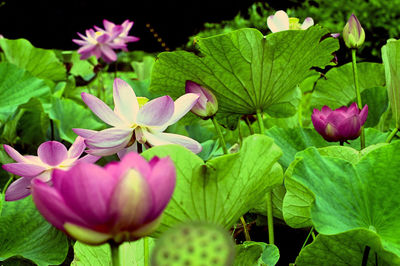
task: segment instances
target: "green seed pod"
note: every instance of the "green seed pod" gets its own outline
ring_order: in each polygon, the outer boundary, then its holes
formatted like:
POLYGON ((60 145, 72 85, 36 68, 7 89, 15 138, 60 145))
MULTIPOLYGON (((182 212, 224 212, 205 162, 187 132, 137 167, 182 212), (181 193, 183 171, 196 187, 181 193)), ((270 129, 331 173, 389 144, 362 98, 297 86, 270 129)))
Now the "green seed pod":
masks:
POLYGON ((192 223, 179 226, 168 231, 158 239, 154 248, 151 258, 151 266, 207 266, 211 265, 216 266, 228 266, 233 265, 235 247, 232 239, 228 232, 221 228, 215 225, 206 223, 192 223))

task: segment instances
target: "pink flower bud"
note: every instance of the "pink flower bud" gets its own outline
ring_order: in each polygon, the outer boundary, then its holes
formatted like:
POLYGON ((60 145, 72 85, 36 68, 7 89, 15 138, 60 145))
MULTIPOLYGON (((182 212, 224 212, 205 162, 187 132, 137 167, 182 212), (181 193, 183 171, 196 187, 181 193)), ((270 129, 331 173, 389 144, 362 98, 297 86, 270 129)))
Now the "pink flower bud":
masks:
POLYGON ((203 118, 208 118, 213 116, 218 110, 218 103, 217 99, 213 93, 209 90, 192 81, 187 80, 189 81, 186 81, 185 92, 188 93, 194 93, 200 96, 196 104, 192 107, 191 111, 197 115, 203 118))
POLYGON ((368 107, 366 104, 361 111, 358 107, 356 103, 352 103, 350 107, 343 106, 333 111, 327 106, 322 107, 321 111, 314 109, 311 119, 316 130, 324 139, 330 142, 336 142, 338 141, 342 143, 351 140, 355 139, 359 136, 361 132, 361 128, 365 122, 367 118, 368 112, 368 107))
POLYGON ((154 231, 159 224, 161 215, 170 200, 175 187, 176 173, 174 165, 170 158, 161 158, 155 157, 148 162, 137 153, 127 153, 120 162, 111 162, 103 168, 94 164, 84 163, 77 164, 67 171, 55 170, 52 176, 53 186, 38 179, 33 180, 32 185, 34 203, 42 215, 53 225, 79 241, 89 244, 96 245, 112 240, 118 243, 136 240, 154 231))
POLYGON ((346 46, 351 49, 358 48, 364 43, 365 38, 365 34, 364 30, 361 26, 360 22, 354 14, 353 13, 350 17, 343 30, 343 36, 346 46))

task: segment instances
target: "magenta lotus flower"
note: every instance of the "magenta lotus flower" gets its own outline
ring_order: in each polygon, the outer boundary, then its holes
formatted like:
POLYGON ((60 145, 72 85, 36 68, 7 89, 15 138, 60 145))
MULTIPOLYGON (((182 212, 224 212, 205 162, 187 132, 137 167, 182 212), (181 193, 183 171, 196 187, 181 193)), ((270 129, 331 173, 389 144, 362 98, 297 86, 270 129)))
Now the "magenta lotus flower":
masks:
POLYGON ((133 152, 128 154, 119 162, 111 162, 103 168, 94 164, 82 163, 77 164, 67 171, 55 170, 52 175, 53 187, 39 179, 33 180, 33 200, 40 213, 53 225, 79 241, 89 244, 95 245, 104 243, 111 239, 118 243, 136 240, 154 231, 157 227, 161 219, 161 214, 169 202, 175 188, 176 174, 174 165, 170 158, 161 158, 155 157, 148 162, 138 154, 133 152))
POLYGON ((355 139, 359 136, 361 132, 361 128, 365 122, 367 118, 368 112, 368 107, 366 104, 361 111, 358 107, 356 103, 352 103, 350 107, 343 106, 333 111, 327 106, 322 107, 321 111, 314 109, 311 119, 316 130, 324 139, 330 142, 335 142, 339 141, 340 143, 347 142, 347 140, 351 140, 355 139))
POLYGON ((214 115, 215 115, 218 110, 218 103, 217 99, 213 93, 209 90, 192 81, 187 80, 189 81, 186 81, 185 90, 186 93, 194 93, 199 95, 199 98, 196 104, 192 107, 191 111, 197 115, 203 118, 208 118, 214 115))
POLYGON ((68 151, 62 143, 55 141, 49 141, 42 143, 39 147, 37 152, 38 156, 27 155, 23 156, 17 151, 9 145, 3 145, 5 150, 11 158, 12 158, 17 162, 2 165, 3 169, 11 173, 22 177, 12 183, 8 188, 5 194, 5 201, 15 201, 26 197, 31 194, 31 181, 35 179, 39 179, 45 182, 51 182, 51 174, 54 169, 68 170, 72 166, 78 162, 84 162, 95 163, 100 157, 91 155, 87 155, 81 158, 79 158, 86 147, 83 138, 79 137, 78 136, 68 151))
POLYGON ((128 36, 129 32, 132 27, 134 23, 133 21, 126 20, 119 26, 107 20, 103 20, 103 23, 105 30, 102 29, 96 26, 93 27, 98 31, 103 31, 108 34, 113 35, 114 32, 119 32, 119 27, 123 28, 122 29, 117 37, 113 39, 113 43, 116 44, 121 45, 121 49, 124 51, 128 51, 126 43, 139 41, 139 38, 134 36, 128 36))
POLYGON ((117 60, 117 55, 114 50, 121 49, 127 52, 127 47, 126 43, 131 42, 138 41, 139 38, 132 36, 128 36, 128 33, 134 23, 128 20, 127 20, 121 25, 115 25, 115 24, 104 19, 103 23, 106 29, 105 30, 95 26, 96 31, 92 29, 86 30, 86 36, 79 33, 78 34, 83 40, 76 39, 72 39, 75 43, 82 46, 78 51, 79 54, 81 54, 81 60, 86 59, 92 56, 96 56, 97 59, 101 57, 105 62, 110 63, 117 60))
POLYGON ((299 19, 297 18, 289 18, 286 12, 282 10, 278 10, 274 15, 269 16, 267 20, 267 24, 272 33, 288 30, 305 30, 314 25, 314 21, 311 17, 307 17, 302 24, 299 23, 299 19))
POLYGON ((87 153, 100 156, 105 156, 117 153, 120 158, 129 151, 136 151, 137 142, 150 146, 155 146, 169 144, 178 144, 183 146, 196 153, 200 152, 202 148, 198 142, 188 137, 169 133, 162 133, 166 128, 176 122, 188 112, 196 103, 199 97, 197 94, 191 93, 186 94, 177 99, 175 102, 168 96, 159 97, 150 101, 143 97, 137 97, 131 87, 124 81, 120 79, 115 79, 113 87, 114 107, 113 111, 102 101, 93 95, 86 93, 81 94, 83 100, 94 113, 102 120, 113 127, 100 131, 96 131, 84 129, 73 129, 74 132, 85 139, 85 143, 89 149, 87 153))

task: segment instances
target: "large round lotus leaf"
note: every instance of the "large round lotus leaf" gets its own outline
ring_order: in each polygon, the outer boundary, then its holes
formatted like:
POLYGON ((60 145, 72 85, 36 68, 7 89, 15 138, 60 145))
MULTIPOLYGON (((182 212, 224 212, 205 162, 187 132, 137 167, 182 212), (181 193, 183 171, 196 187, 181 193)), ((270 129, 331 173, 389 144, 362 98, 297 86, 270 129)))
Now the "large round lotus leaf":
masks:
POLYGON ((211 37, 196 40, 200 52, 200 56, 184 51, 178 51, 161 53, 154 65, 151 78, 150 91, 165 94, 177 97, 184 93, 186 80, 191 80, 213 91, 218 99, 219 107, 218 115, 220 122, 235 127, 237 123, 237 116, 248 114, 255 114, 257 110, 263 111, 274 117, 287 117, 295 114, 300 98, 301 92, 298 86, 310 73, 310 68, 315 67, 325 68, 333 58, 332 53, 339 48, 337 39, 327 38, 321 41, 321 37, 327 34, 326 30, 317 25, 304 31, 283 31, 264 36, 259 30, 247 28, 211 37))
POLYGON ((142 153, 147 160, 155 156, 162 157, 169 156, 175 164, 177 172, 177 177, 175 190, 171 200, 164 213, 158 232, 162 232, 177 224, 188 221, 206 221, 219 224, 228 230, 244 214, 261 202, 266 194, 273 187, 282 183, 283 179, 282 174, 275 174, 276 171, 270 171, 282 154, 281 150, 274 143, 272 139, 264 135, 252 135, 244 140, 243 145, 238 153, 220 156, 204 163, 202 159, 182 146, 172 145, 156 146, 142 153))
POLYGON ((378 147, 366 154, 355 164, 342 159, 321 156, 316 149, 312 149, 295 164, 291 178, 305 187, 311 192, 314 198, 311 208, 311 221, 317 231, 321 234, 332 235, 362 228, 377 234, 385 251, 400 255, 400 207, 400 198, 396 188, 400 187, 400 180, 399 176, 400 168, 400 143, 396 142, 391 144, 378 147))

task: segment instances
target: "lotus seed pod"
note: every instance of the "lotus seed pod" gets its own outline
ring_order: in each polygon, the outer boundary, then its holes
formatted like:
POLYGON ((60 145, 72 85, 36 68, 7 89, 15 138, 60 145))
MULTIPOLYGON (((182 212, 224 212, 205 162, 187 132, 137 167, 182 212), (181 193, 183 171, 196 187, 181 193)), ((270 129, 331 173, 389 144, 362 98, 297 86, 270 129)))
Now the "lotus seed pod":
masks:
POLYGON ((228 266, 233 265, 234 254, 235 250, 234 242, 228 232, 221 228, 215 225, 206 223, 192 223, 179 226, 168 231, 159 238, 153 251, 151 259, 151 266, 158 266, 228 266))

